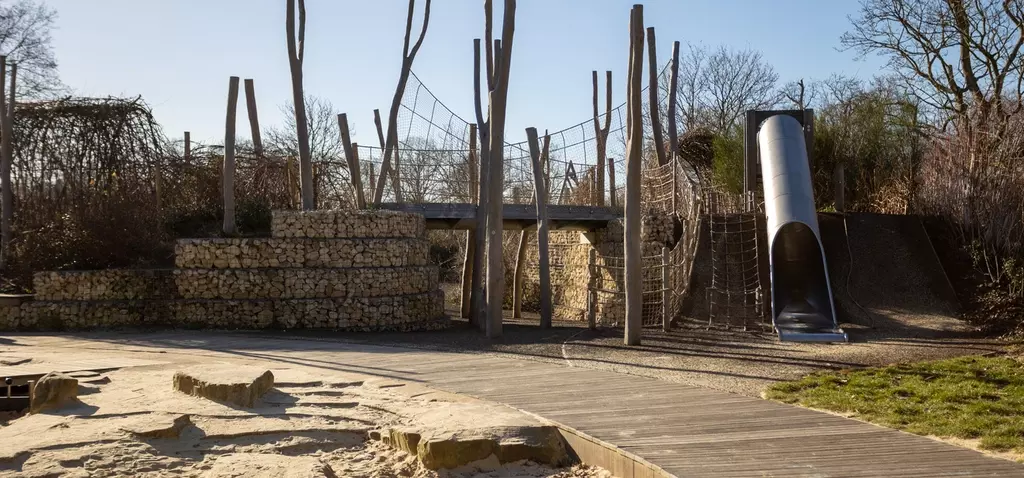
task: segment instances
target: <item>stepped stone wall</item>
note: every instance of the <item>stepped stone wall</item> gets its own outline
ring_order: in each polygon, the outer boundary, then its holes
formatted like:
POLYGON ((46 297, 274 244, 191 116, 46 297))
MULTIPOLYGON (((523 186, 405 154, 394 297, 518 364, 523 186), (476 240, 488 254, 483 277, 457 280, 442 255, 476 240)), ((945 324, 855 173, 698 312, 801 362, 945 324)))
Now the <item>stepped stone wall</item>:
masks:
POLYGON ((228 329, 309 328, 362 331, 399 331, 433 329, 446 326, 443 294, 438 288, 438 267, 430 265, 423 216, 386 211, 318 212, 274 212, 272 238, 217 239, 183 239, 175 245, 177 269, 145 270, 109 270, 42 272, 35 275, 36 300, 17 307, 0 307, 0 330, 80 330, 125 327, 171 327, 228 329))

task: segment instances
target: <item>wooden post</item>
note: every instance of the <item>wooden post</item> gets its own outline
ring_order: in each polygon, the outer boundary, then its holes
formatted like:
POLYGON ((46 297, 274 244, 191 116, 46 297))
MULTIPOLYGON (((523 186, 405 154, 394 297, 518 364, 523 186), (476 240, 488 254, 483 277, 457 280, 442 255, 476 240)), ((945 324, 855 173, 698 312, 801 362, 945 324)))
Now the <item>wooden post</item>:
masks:
POLYGON ((629 345, 639 345, 641 341, 643 295, 642 286, 641 210, 641 174, 643 131, 641 89, 642 59, 644 35, 643 24, 643 5, 634 5, 631 13, 630 36, 630 75, 628 85, 628 100, 629 121, 627 125, 626 190, 625 207, 624 252, 625 302, 625 329, 624 344, 629 345))
POLYGON ((313 176, 309 138, 308 123, 304 101, 303 82, 303 68, 305 39, 305 0, 298 0, 299 20, 298 33, 296 38, 295 0, 286 0, 286 24, 287 46, 292 86, 292 96, 297 133, 300 171, 300 187, 302 198, 302 210, 315 210, 313 176))
MULTIPOLYGON (((473 290, 473 276, 477 243, 477 229, 471 229, 467 232, 466 245, 462 281, 462 291, 460 309, 462 318, 470 319, 472 315, 472 296, 479 293, 473 290)), ((468 159, 469 193, 470 202, 475 201, 479 193, 478 160, 476 156, 476 140, 477 128, 475 124, 469 124, 469 146, 468 159)))
POLYGON ((836 211, 841 213, 845 212, 845 190, 846 186, 845 179, 845 172, 843 163, 838 163, 835 168, 834 175, 834 183, 833 187, 834 191, 834 206, 836 211))
POLYGON ((663 166, 668 163, 660 116, 659 99, 660 87, 658 84, 658 68, 656 50, 655 27, 647 27, 647 36, 649 67, 649 83, 648 87, 649 99, 649 107, 651 120, 653 139, 658 160, 658 165, 663 166))
POLYGON ((356 207, 359 209, 365 209, 366 205, 362 183, 360 166, 356 149, 351 141, 349 126, 347 120, 347 115, 343 113, 338 115, 338 120, 341 139, 343 148, 347 161, 350 173, 350 177, 356 200, 356 207))
POLYGON ((224 209, 223 226, 223 233, 227 235, 235 235, 235 212, 234 189, 235 161, 235 137, 236 115, 239 81, 239 77, 233 76, 229 78, 229 86, 225 130, 224 151, 222 181, 223 205, 224 209))
POLYGON ((537 130, 531 127, 526 130, 531 156, 534 180, 538 219, 537 236, 538 241, 540 296, 540 327, 549 329, 552 325, 552 310, 551 297, 549 243, 547 211, 547 194, 544 176, 544 168, 541 156, 541 150, 538 140, 537 130))
POLYGON ((254 83, 253 79, 244 79, 244 87, 246 98, 246 103, 251 132, 251 136, 253 144, 253 151, 256 157, 263 157, 263 148, 261 136, 254 87, 254 83))
POLYGON ((662 297, 663 331, 668 332, 671 328, 671 303, 672 291, 670 276, 670 251, 668 247, 662 247, 662 297))
POLYGON ((523 280, 526 258, 527 242, 528 238, 526 228, 519 233, 518 245, 516 255, 516 260, 513 273, 513 318, 517 319, 522 317, 523 285, 523 280))
POLYGON ((2 137, 0 141, 0 188, 2 192, 0 199, 0 268, 6 268, 11 250, 12 230, 11 225, 13 214, 13 196, 11 176, 13 159, 13 117, 16 82, 14 76, 16 66, 12 64, 12 73, 10 105, 6 104, 2 87, 6 85, 6 56, 0 56, 0 133, 2 137))
POLYGON ((607 161, 608 161, 608 171, 610 184, 609 188, 610 194, 610 200, 609 205, 613 208, 617 206, 617 201, 616 196, 617 192, 616 188, 615 175, 614 158, 609 157, 607 161))
MULTIPOLYGON (((489 180, 490 159, 489 148, 489 121, 484 118, 482 110, 482 100, 480 78, 480 39, 474 39, 474 104, 480 142, 480 150, 477 211, 475 217, 475 240, 476 244, 473 258, 471 309, 470 323, 476 325, 484 331, 486 322, 486 293, 484 281, 487 266, 485 260, 487 232, 487 205, 490 193, 489 180)), ((487 79, 489 85, 492 80, 492 65, 490 59, 487 65, 487 79)), ((486 53, 489 59, 492 54, 489 46, 486 53)), ((487 30, 489 33, 490 21, 488 14, 487 30)), ((489 8, 489 0, 484 7, 489 8)))
POLYGON ((604 166, 607 149, 607 140, 609 133, 611 119, 612 97, 612 71, 606 71, 606 79, 605 118, 603 128, 599 121, 598 98, 598 78, 597 71, 592 71, 593 95, 593 105, 595 136, 597 152, 597 195, 598 199, 596 205, 601 206, 605 205, 604 196, 605 190, 604 166))
POLYGON ((591 330, 596 329, 597 297, 596 283, 595 278, 598 275, 595 273, 596 265, 596 250, 592 246, 589 251, 588 260, 587 296, 587 314, 588 326, 591 330))
POLYGON ((185 130, 184 135, 184 159, 187 163, 191 158, 191 147, 190 132, 185 130))
MULTIPOLYGON (((389 154, 381 120, 379 109, 374 109, 374 116, 375 126, 380 144, 382 159, 389 154)), ((398 173, 394 168, 390 168, 390 163, 388 169, 392 182, 393 191, 395 195, 395 201, 401 203, 403 199, 399 180, 398 173)), ((387 178, 382 164, 381 179, 387 178)), ((381 191, 381 201, 383 198, 383 191, 381 191)), ((375 204, 379 204, 379 201, 375 199, 375 204)), ((373 177, 370 181, 374 181, 373 177)), ((374 194, 376 196, 376 188, 374 194)))
POLYGON ((488 316, 486 334, 490 339, 502 336, 503 302, 505 284, 503 268, 503 211, 505 126, 510 67, 512 58, 515 23, 516 0, 505 0, 504 4, 502 36, 500 46, 494 53, 494 81, 489 97, 489 169, 490 195, 488 203, 487 244, 488 263, 487 268, 487 298, 488 316))
POLYGON ((678 129, 676 117, 679 61, 679 52, 680 42, 676 40, 673 44, 668 103, 668 128, 670 155, 670 159, 674 160, 679 153, 678 148, 678 129))

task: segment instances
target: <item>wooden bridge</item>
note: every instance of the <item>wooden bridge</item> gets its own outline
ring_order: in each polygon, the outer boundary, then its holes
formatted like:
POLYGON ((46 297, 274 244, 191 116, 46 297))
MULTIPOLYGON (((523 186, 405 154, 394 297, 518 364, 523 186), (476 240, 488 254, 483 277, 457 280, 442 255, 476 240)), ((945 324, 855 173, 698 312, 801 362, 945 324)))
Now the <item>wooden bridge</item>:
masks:
MULTIPOLYGON (((476 229, 476 219, 477 205, 468 203, 382 203, 381 208, 391 210, 420 214, 426 218, 427 229, 447 229, 470 230, 476 229)), ((551 230, 570 230, 589 231, 605 227, 609 221, 622 217, 622 211, 616 208, 597 206, 563 205, 547 205, 547 221, 551 230)), ((503 204, 503 229, 508 230, 523 230, 537 225, 537 206, 532 204, 503 204)))

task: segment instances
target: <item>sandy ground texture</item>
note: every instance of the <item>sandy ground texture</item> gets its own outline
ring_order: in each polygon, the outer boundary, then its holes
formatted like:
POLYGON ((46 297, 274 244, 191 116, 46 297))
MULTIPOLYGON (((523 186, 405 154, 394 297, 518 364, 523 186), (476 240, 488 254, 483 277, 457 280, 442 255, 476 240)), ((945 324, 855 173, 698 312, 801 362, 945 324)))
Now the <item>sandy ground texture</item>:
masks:
MULTIPOLYGON (((98 373, 80 373, 80 399, 60 409, 0 422, 0 476, 37 477, 346 477, 611 477, 605 470, 580 466, 557 469, 524 461, 501 464, 494 455, 451 470, 430 471, 414 456, 369 437, 370 432, 409 431, 439 439, 484 437, 514 441, 526 430, 550 425, 504 406, 431 389, 412 383, 263 362, 275 376, 275 386, 250 409, 231 406, 171 390, 174 371, 193 368, 229 370, 241 368, 239 362, 147 351, 152 364, 98 373)), ((118 361, 113 355, 86 348, 78 350, 4 346, 0 341, 0 356, 30 355, 33 360, 19 367, 72 368, 74 362, 118 361)), ((0 367, 0 374, 18 371, 12 367, 0 367)))

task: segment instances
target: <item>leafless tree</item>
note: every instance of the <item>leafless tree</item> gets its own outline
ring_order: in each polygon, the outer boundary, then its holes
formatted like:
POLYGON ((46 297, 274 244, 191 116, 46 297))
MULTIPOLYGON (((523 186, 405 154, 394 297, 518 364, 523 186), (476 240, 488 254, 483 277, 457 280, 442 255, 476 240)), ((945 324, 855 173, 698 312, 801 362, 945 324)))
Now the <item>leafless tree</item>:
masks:
POLYGON ((57 16, 57 12, 43 3, 32 0, 0 1, 0 55, 6 55, 9 61, 18 64, 19 72, 18 97, 38 98, 52 94, 63 89, 57 74, 57 64, 52 45, 51 31, 57 16))
MULTIPOLYGON (((308 136, 308 142, 309 154, 312 162, 336 161, 341 158, 341 147, 335 108, 329 100, 307 94, 304 101, 308 136)), ((290 101, 281 107, 284 119, 282 127, 271 127, 264 132, 266 148, 288 156, 299 157, 299 143, 295 118, 291 113, 294 109, 293 103, 290 101)))
POLYGON ((310 155, 309 135, 304 102, 303 81, 303 73, 305 26, 306 13, 304 0, 298 0, 298 31, 296 37, 296 0, 286 0, 286 25, 287 45, 292 86, 293 99, 294 121, 296 127, 298 152, 300 164, 300 179, 303 211, 315 209, 315 202, 312 167, 310 155))
POLYGON ((949 117, 967 117, 975 110, 982 121, 992 114, 1005 118, 1020 110, 1022 103, 1022 67, 1021 49, 1024 44, 1024 2, 1017 0, 862 0, 859 13, 851 18, 852 29, 841 37, 842 45, 863 54, 876 53, 888 58, 890 66, 899 74, 906 86, 925 104, 937 110, 947 112, 949 117))
POLYGON ((429 23, 431 0, 425 0, 422 25, 419 35, 414 44, 410 45, 415 7, 415 0, 409 0, 407 19, 404 39, 402 63, 400 75, 393 98, 389 114, 388 127, 386 135, 386 145, 379 178, 377 182, 374 199, 374 204, 378 204, 382 201, 387 176, 392 174, 396 198, 398 202, 402 201, 399 179, 401 174, 398 153, 399 144, 397 119, 402 99, 414 60, 423 42, 429 23), (393 157, 394 161, 393 171, 391 163, 393 157))
POLYGON ((732 50, 722 46, 708 56, 706 65, 707 87, 705 98, 705 106, 710 116, 711 125, 716 131, 725 132, 735 126, 746 111, 750 109, 767 109, 778 103, 776 91, 778 76, 773 67, 764 61, 760 52, 753 50, 732 50))

